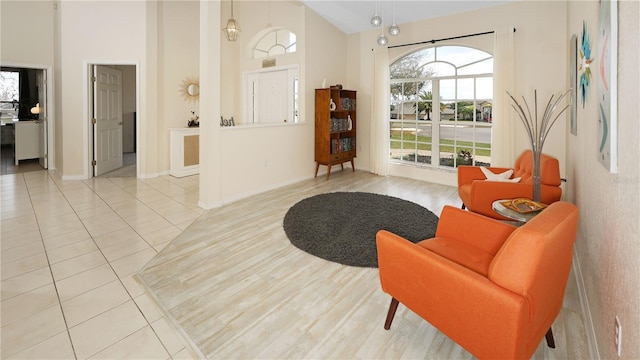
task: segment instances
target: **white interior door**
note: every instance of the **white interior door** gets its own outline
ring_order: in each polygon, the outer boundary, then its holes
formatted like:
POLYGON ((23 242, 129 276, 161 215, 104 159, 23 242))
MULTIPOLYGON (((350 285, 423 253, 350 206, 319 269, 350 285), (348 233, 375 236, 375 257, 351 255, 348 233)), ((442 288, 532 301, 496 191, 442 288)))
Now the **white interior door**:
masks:
POLYGON ((94 114, 93 122, 94 136, 94 176, 98 176, 121 167, 123 163, 122 140, 122 71, 104 66, 95 65, 93 70, 94 76, 94 104, 93 108, 94 114))
POLYGON ((40 110, 38 117, 39 129, 39 142, 40 146, 39 157, 39 163, 44 169, 48 169, 48 137, 47 94, 47 87, 46 68, 37 72, 36 78, 38 89, 39 108, 40 110))

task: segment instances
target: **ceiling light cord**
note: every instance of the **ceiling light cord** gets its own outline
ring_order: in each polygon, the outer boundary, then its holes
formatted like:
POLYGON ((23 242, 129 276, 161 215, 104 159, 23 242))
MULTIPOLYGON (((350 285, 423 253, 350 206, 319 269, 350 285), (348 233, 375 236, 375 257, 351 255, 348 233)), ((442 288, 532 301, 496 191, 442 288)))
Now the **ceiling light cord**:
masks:
POLYGON ((271 22, 271 0, 268 0, 268 22, 266 27, 269 28, 273 27, 272 23, 271 22))
POLYGON ((393 24, 389 27, 388 31, 391 36, 396 36, 400 33, 400 29, 396 23, 396 0, 394 0, 393 5, 393 24))
POLYGON ((382 25, 382 19, 378 14, 378 2, 380 1, 376 1, 376 6, 374 15, 372 17, 370 22, 373 27, 378 27, 382 25))
MULTIPOLYGON (((388 41, 387 37, 384 34, 384 28, 383 17, 381 20, 381 33, 377 40, 377 44, 380 46, 384 46, 387 45, 388 41)), ((381 12, 382 16, 384 16, 384 10, 382 7, 381 12)))

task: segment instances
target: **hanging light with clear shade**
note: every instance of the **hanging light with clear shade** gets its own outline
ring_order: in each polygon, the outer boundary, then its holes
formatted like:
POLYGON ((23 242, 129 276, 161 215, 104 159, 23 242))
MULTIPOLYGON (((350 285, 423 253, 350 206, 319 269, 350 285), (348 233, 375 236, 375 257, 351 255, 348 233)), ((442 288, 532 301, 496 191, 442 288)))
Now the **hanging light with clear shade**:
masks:
MULTIPOLYGON (((388 40, 384 34, 384 24, 382 18, 381 21, 381 33, 377 40, 377 44, 380 46, 385 46, 388 42, 388 40)), ((381 13, 384 17, 383 10, 383 9, 381 9, 381 13)))
POLYGON ((227 40, 233 42, 237 40, 237 37, 240 31, 240 28, 237 22, 234 18, 233 13, 233 0, 231 0, 231 16, 227 23, 226 27, 223 29, 227 40))
POLYGON ((371 21, 370 20, 372 26, 377 27, 381 26, 382 24, 382 19, 378 14, 378 1, 376 1, 376 8, 374 16, 372 16, 371 21))
POLYGON ((400 29, 396 23, 396 0, 394 0, 393 5, 393 12, 394 10, 393 18, 393 24, 389 27, 388 31, 391 36, 395 36, 399 34, 400 33, 400 29))

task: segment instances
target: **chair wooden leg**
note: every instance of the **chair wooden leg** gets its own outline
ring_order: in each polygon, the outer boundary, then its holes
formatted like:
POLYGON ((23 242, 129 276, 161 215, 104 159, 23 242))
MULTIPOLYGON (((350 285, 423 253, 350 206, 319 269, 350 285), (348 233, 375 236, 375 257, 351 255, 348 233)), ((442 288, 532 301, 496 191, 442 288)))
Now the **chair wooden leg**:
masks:
POLYGON ((545 335, 545 337, 547 344, 549 348, 554 348, 555 350, 555 343, 551 327, 550 327, 548 331, 545 335))
POLYGON ((389 330, 393 319, 395 315, 399 302, 396 298, 392 298, 388 312, 384 327, 385 330, 389 330))

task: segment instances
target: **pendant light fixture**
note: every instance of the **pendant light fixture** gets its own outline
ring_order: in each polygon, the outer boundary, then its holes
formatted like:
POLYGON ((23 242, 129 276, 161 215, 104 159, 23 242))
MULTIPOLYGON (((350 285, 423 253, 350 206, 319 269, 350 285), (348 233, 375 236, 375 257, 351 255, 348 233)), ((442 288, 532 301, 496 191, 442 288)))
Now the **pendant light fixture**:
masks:
POLYGON ((395 36, 399 34, 400 32, 400 28, 397 26, 396 21, 396 0, 394 0, 393 5, 393 12, 394 10, 393 19, 393 24, 389 27, 388 31, 391 36, 395 36))
MULTIPOLYGON (((384 34, 384 24, 382 19, 381 22, 381 33, 377 40, 377 44, 380 46, 385 46, 388 42, 388 40, 384 34)), ((383 11, 382 9, 381 12, 384 17, 383 11)))
POLYGON ((382 18, 378 15, 378 1, 376 1, 376 7, 374 16, 370 19, 372 20, 370 21, 372 26, 377 27, 381 26, 382 22, 382 18))
POLYGON ((237 40, 237 37, 240 31, 240 28, 233 16, 233 0, 231 0, 231 16, 227 23, 226 27, 223 29, 227 40, 233 42, 237 40))

